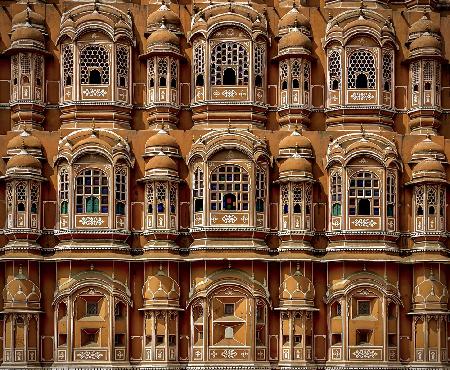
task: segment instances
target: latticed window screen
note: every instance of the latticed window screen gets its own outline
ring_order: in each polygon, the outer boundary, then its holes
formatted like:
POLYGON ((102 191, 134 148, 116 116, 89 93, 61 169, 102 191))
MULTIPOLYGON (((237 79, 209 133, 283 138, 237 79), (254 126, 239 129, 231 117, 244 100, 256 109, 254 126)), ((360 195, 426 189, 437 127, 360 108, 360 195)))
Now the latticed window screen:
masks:
POLYGON ((35 70, 35 81, 37 86, 42 86, 43 76, 43 57, 39 55, 37 55, 34 60, 35 70))
POLYGON ((6 195, 7 201, 7 209, 8 213, 12 213, 13 209, 13 186, 9 183, 8 183, 6 188, 6 192, 7 196, 6 195))
POLYGON ((17 86, 19 74, 19 66, 18 57, 17 55, 13 55, 11 59, 12 67, 12 76, 13 84, 17 86))
POLYGON ((35 183, 34 182, 31 186, 30 191, 30 198, 31 204, 30 211, 32 214, 36 214, 38 213, 39 197, 39 185, 35 183))
POLYGON ((171 88, 176 88, 177 86, 177 62, 173 60, 172 60, 170 68, 171 88))
POLYGON ((301 214, 302 212, 303 189, 303 188, 302 184, 294 184, 292 193, 293 197, 293 213, 297 214, 301 214))
POLYGON ((63 65, 63 80, 64 86, 71 86, 73 83, 73 61, 74 57, 73 52, 73 45, 63 45, 62 51, 63 65))
POLYGON ((310 73, 310 64, 307 60, 304 64, 303 69, 304 90, 306 93, 309 89, 310 73))
POLYGON ((265 188, 266 180, 265 173, 262 169, 258 168, 257 167, 256 176, 256 186, 255 190, 256 194, 256 212, 264 212, 265 198, 266 197, 265 192, 265 188))
MULTIPOLYGON (((439 214, 442 218, 443 217, 445 216, 446 198, 446 191, 445 187, 441 186, 439 188, 439 214)), ((445 227, 445 225, 442 225, 442 227, 445 227)))
POLYGON ((332 211, 332 215, 335 216, 340 216, 341 214, 342 191, 342 179, 340 174, 338 173, 334 173, 331 177, 331 195, 332 211))
POLYGON ((167 191, 165 183, 156 183, 156 190, 157 208, 157 212, 160 213, 164 213, 166 206, 167 191))
POLYGON ((420 62, 416 61, 411 64, 412 78, 412 89, 414 92, 418 92, 419 91, 420 73, 420 62))
POLYGON ((203 42, 201 42, 194 45, 194 70, 195 82, 195 86, 202 86, 204 85, 205 63, 205 46, 203 42))
POLYGON ((176 208, 177 201, 177 197, 176 184, 171 184, 170 187, 169 193, 169 197, 170 213, 172 214, 176 214, 176 212, 177 206, 176 208))
POLYGON ((98 45, 88 45, 81 51, 80 56, 80 78, 81 84, 88 84, 92 81, 91 77, 92 71, 96 70, 100 75, 100 84, 109 84, 110 72, 109 60, 109 56, 108 52, 104 46, 98 45))
POLYGON ((167 86, 168 65, 168 62, 166 58, 162 59, 159 59, 158 62, 158 70, 159 86, 163 87, 167 86))
POLYGON ((264 76, 265 58, 265 45, 261 44, 260 44, 255 47, 254 56, 254 68, 255 82, 255 86, 260 87, 262 86, 264 76))
POLYGON ((305 183, 305 214, 309 215, 311 212, 312 196, 312 185, 311 183, 307 183, 306 185, 305 183))
POLYGON ((103 171, 95 169, 85 169, 76 177, 76 213, 108 213, 109 192, 108 179, 103 171))
POLYGON ((148 75, 148 86, 149 88, 153 88, 155 84, 155 63, 153 58, 149 58, 147 63, 148 75))
POLYGON ((435 185, 430 185, 428 186, 427 187, 427 191, 426 198, 428 211, 428 215, 436 215, 437 211, 438 199, 438 187, 435 185))
POLYGON ((31 63, 29 54, 20 54, 20 65, 21 77, 22 83, 30 83, 31 77, 31 63))
POLYGON ((202 212, 203 210, 204 183, 203 172, 200 168, 197 168, 194 173, 193 193, 194 203, 194 212, 202 212))
POLYGON ((127 184, 127 171, 125 167, 121 167, 116 169, 115 178, 115 190, 116 212, 117 215, 125 215, 126 202, 127 184))
POLYGON ((16 203, 17 211, 20 212, 25 212, 26 210, 27 198, 28 194, 28 189, 26 183, 20 182, 16 187, 16 203))
POLYGON ((116 51, 117 76, 117 85, 120 87, 128 87, 128 82, 129 60, 129 51, 127 47, 123 46, 117 46, 116 51))
POLYGON ((63 168, 60 172, 59 179, 59 187, 60 209, 60 213, 63 214, 67 214, 68 212, 69 198, 69 177, 67 169, 63 168))
POLYGON ((349 192, 348 196, 349 200, 349 215, 357 215, 380 216, 380 180, 371 172, 365 170, 354 175, 350 180, 349 192))
POLYGON ((329 89, 332 90, 339 90, 341 87, 341 56, 339 51, 335 50, 334 50, 332 51, 331 51, 328 58, 329 78, 329 89))
POLYGON ((233 84, 238 85, 247 85, 249 78, 249 59, 247 49, 240 43, 228 41, 217 44, 213 49, 211 55, 211 63, 210 67, 211 73, 211 85, 217 85, 233 84), (225 78, 227 72, 234 73, 235 83, 230 83, 227 81, 232 81, 225 78))
POLYGON ((154 188, 152 183, 147 183, 146 190, 147 211, 150 214, 154 213, 153 212, 154 194, 154 188))
POLYGON ((415 191, 415 199, 416 211, 416 215, 420 216, 424 215, 425 206, 424 201, 425 199, 424 194, 424 190, 425 190, 423 185, 419 186, 416 186, 415 191))
POLYGON ((289 212, 289 192, 288 185, 284 184, 281 188, 282 206, 283 210, 283 214, 288 214, 289 212))
POLYGON ((210 189, 210 209, 214 211, 226 210, 227 211, 245 211, 249 210, 249 198, 250 190, 248 173, 242 168, 236 165, 223 165, 215 169, 211 174, 210 189))
POLYGON ((376 72, 375 59, 372 53, 366 50, 357 50, 350 55, 348 65, 348 88, 367 88, 372 89, 376 88, 376 72))
POLYGON ((393 60, 393 55, 391 51, 386 51, 383 55, 383 65, 382 69, 383 81, 383 90, 389 92, 393 91, 392 90, 392 82, 393 60))
POLYGON ((287 88, 288 68, 287 62, 282 62, 280 65, 280 72, 281 88, 282 90, 286 90, 287 88))
POLYGON ((390 173, 387 177, 387 188, 386 195, 387 207, 386 211, 388 217, 394 217, 395 215, 395 208, 396 186, 396 179, 394 175, 390 173))

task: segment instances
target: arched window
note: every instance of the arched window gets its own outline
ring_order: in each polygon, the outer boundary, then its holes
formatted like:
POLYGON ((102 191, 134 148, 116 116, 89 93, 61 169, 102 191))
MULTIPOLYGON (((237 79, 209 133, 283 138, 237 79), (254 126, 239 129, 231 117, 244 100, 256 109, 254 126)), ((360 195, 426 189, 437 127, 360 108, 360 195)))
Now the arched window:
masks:
POLYGON ((13 85, 17 85, 18 84, 19 70, 19 66, 18 57, 17 55, 13 55, 11 58, 11 62, 12 74, 13 85))
POLYGON ((382 73, 383 75, 383 90, 386 92, 391 92, 392 90, 392 67, 393 55, 390 51, 383 53, 383 69, 382 73))
POLYGON ((147 211, 149 215, 152 215, 153 213, 153 208, 154 194, 153 185, 152 183, 148 183, 147 186, 147 190, 146 194, 147 200, 147 211))
POLYGON ((332 216, 341 216, 341 212, 342 192, 342 180, 340 174, 336 173, 331 176, 331 200, 332 216))
POLYGON ((177 206, 177 190, 175 182, 170 184, 169 197, 169 203, 170 213, 172 214, 176 214, 177 206))
POLYGON ((158 64, 159 87, 166 87, 167 85, 167 79, 168 69, 167 60, 165 59, 159 59, 158 64))
POLYGON ((419 67, 420 65, 418 61, 414 62, 413 62, 411 66, 412 74, 412 89, 414 92, 418 92, 419 90, 419 67))
POLYGON ((437 202, 437 186, 428 186, 427 189, 427 199, 428 215, 434 215, 436 214, 437 202))
POLYGON ((348 66, 348 88, 365 88, 372 89, 376 88, 376 76, 375 59, 372 53, 366 50, 357 50, 350 55, 348 66))
POLYGON ((416 215, 421 216, 425 215, 424 214, 424 186, 417 186, 415 190, 415 197, 416 211, 416 215))
POLYGON ((194 48, 194 68, 195 82, 195 86, 204 86, 205 61, 205 56, 204 43, 197 43, 194 48))
POLYGON ((329 88, 332 90, 338 90, 340 89, 341 79, 341 56, 339 52, 340 51, 334 50, 329 55, 328 61, 329 77, 329 88))
POLYGON ((148 78, 150 88, 153 88, 155 84, 155 67, 154 60, 155 59, 151 58, 149 59, 148 60, 148 70, 149 80, 148 78))
POLYGON ((16 199, 17 211, 20 212, 25 212, 26 210, 28 191, 26 183, 20 182, 16 187, 16 199))
POLYGON ((20 54, 20 62, 21 80, 23 84, 27 84, 30 82, 31 78, 31 63, 29 54, 20 54))
POLYGON ((68 214, 69 192, 69 180, 68 173, 67 169, 63 169, 60 171, 59 180, 59 187, 60 209, 60 214, 68 214))
POLYGON ((109 56, 108 52, 106 48, 100 45, 88 45, 81 51, 80 56, 80 78, 81 84, 89 84, 93 83, 104 84, 109 84, 109 78, 110 74, 109 65, 109 56), (97 81, 99 82, 92 82, 97 81))
POLYGON ((166 185, 163 183, 157 183, 156 186, 157 207, 157 213, 164 213, 166 208, 166 202, 167 192, 166 185))
POLYGON ((194 212, 202 212, 203 210, 203 203, 204 185, 203 172, 201 169, 197 168, 194 173, 193 195, 194 201, 194 212))
POLYGON ((230 41, 217 44, 213 49, 211 55, 211 63, 210 67, 211 73, 211 85, 226 85, 227 83, 230 85, 248 85, 249 77, 249 59, 247 50, 242 44, 235 42, 230 41), (234 75, 235 83, 229 83, 233 81, 233 74, 234 75))
POLYGON ((286 90, 288 85, 287 81, 288 75, 288 66, 286 62, 282 62, 280 65, 280 72, 281 88, 282 90, 286 90))
POLYGON ((284 184, 281 188, 281 194, 282 200, 283 214, 288 214, 289 212, 289 188, 288 186, 284 184))
POLYGON ((254 58, 254 64, 255 86, 258 87, 262 87, 263 85, 263 75, 264 71, 265 55, 265 46, 261 44, 260 44, 255 47, 254 58))
POLYGON ((34 182, 31 186, 30 193, 31 206, 30 208, 31 214, 36 214, 38 213, 39 197, 39 186, 35 183, 34 182))
POLYGON ((300 185, 296 184, 293 188, 293 213, 296 214, 301 214, 302 212, 302 205, 303 191, 303 187, 300 185))
POLYGON ((305 62, 303 69, 303 77, 304 83, 303 81, 304 92, 308 92, 309 91, 310 71, 310 66, 309 62, 305 62))
POLYGON ((171 72, 170 70, 171 76, 171 88, 176 88, 177 86, 177 63, 174 61, 172 61, 171 64, 171 72))
POLYGON ((355 215, 380 216, 380 181, 372 172, 366 171, 362 171, 353 176, 350 180, 350 184, 348 197, 349 207, 349 215, 355 215))
POLYGON ((63 78, 64 86, 70 86, 72 85, 73 77, 73 57, 74 59, 73 50, 73 45, 64 45, 62 49, 63 51, 62 55, 63 63, 63 78))
POLYGON ((392 173, 387 176, 387 185, 386 198, 387 204, 386 213, 387 217, 394 217, 395 215, 395 204, 396 186, 395 177, 392 173))
POLYGON ((116 215, 125 215, 126 199, 127 190, 126 171, 125 167, 121 167, 116 169, 115 180, 115 187, 116 195, 115 193, 116 199, 115 197, 116 205, 116 215))
POLYGON ((129 57, 128 48, 123 46, 117 46, 116 52, 117 74, 117 86, 122 87, 127 87, 128 85, 128 79, 129 61, 129 57))
POLYGON ((41 56, 36 56, 34 61, 35 67, 35 72, 34 70, 35 76, 36 85, 40 87, 41 85, 42 87, 43 73, 43 57, 41 56))
POLYGON ((109 205, 109 192, 108 179, 102 170, 95 169, 85 169, 76 177, 76 213, 108 213, 109 205))
POLYGON ((212 171, 210 185, 210 209, 214 211, 227 210, 245 211, 249 209, 249 195, 250 191, 249 186, 249 175, 244 169, 236 165, 226 165, 217 167, 213 172, 212 171))
POLYGON ((265 183, 266 185, 265 173, 262 169, 258 168, 257 167, 256 176, 256 212, 264 212, 265 208, 265 197, 266 199, 265 190, 265 183))

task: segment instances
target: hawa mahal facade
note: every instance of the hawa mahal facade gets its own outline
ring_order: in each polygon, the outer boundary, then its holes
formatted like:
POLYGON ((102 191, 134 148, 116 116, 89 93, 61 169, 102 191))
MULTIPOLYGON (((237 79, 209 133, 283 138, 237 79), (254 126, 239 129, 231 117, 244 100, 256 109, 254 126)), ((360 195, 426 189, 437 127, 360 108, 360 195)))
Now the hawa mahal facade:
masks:
POLYGON ((0 221, 0 369, 114 369, 449 369, 449 255, 448 159, 450 155, 450 2, 446 0, 307 0, 189 1, 2 1, 0 11, 0 221))

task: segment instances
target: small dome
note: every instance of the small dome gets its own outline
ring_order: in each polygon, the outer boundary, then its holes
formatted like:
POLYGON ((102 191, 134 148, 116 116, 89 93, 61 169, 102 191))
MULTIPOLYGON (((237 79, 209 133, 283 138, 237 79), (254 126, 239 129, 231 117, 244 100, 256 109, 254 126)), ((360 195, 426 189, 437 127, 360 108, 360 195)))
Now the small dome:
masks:
POLYGON ((24 27, 19 27, 15 29, 12 33, 11 38, 11 43, 21 40, 32 40, 41 43, 45 43, 45 39, 44 36, 40 30, 31 26, 22 26, 24 27))
POLYGON ((145 170, 165 169, 174 171, 178 171, 176 162, 174 160, 162 153, 160 153, 160 154, 154 157, 149 160, 145 167, 145 170))
POLYGON ((7 149, 8 151, 18 149, 31 149, 40 150, 42 149, 42 145, 39 139, 28 132, 27 131, 23 131, 22 133, 14 137, 9 141, 7 145, 7 149))
POLYGON ((432 152, 439 153, 444 153, 444 149, 439 144, 434 142, 428 137, 426 139, 418 143, 413 147, 412 152, 413 154, 422 153, 434 153, 432 152))
POLYGON ((431 32, 429 33, 434 33, 438 34, 440 32, 439 27, 439 26, 435 24, 429 19, 428 19, 426 15, 424 15, 417 21, 412 24, 409 29, 409 34, 431 32))
POLYGON ((430 277, 426 278, 424 277, 420 278, 418 283, 415 287, 414 291, 413 304, 414 310, 437 310, 448 311, 448 291, 447 287, 436 278, 431 271, 430 277))
POLYGON ((303 48, 311 51, 312 45, 311 40, 307 36, 301 32, 296 28, 295 28, 281 38, 278 45, 280 51, 289 48, 303 48))
POLYGON ((284 280, 279 289, 279 293, 280 305, 283 306, 289 305, 294 306, 307 306, 314 307, 315 291, 314 286, 310 280, 304 276, 297 270, 293 275, 289 276, 284 280))
POLYGON ((168 7, 163 3, 160 8, 156 11, 150 14, 147 19, 147 27, 155 26, 156 25, 158 26, 162 24, 172 25, 178 28, 181 24, 180 19, 176 13, 175 13, 168 7))
POLYGON ((409 49, 412 51, 414 50, 426 48, 432 48, 436 49, 441 50, 441 42, 434 36, 428 33, 425 33, 416 39, 412 42, 409 49))
POLYGON ((310 162, 306 159, 299 156, 295 156, 285 160, 281 165, 280 168, 280 174, 284 172, 303 172, 312 173, 312 166, 310 162))
POLYGON ((374 29, 378 31, 381 31, 379 25, 372 21, 361 16, 359 18, 355 20, 350 22, 343 27, 344 32, 353 29, 369 28, 374 29))
POLYGON ((280 19, 279 24, 279 29, 291 28, 295 27, 296 28, 305 28, 310 29, 310 23, 307 17, 302 14, 298 11, 296 7, 294 7, 280 19))
POLYGON ((12 26, 15 27, 13 26, 29 23, 29 24, 38 25, 43 27, 45 24, 45 18, 41 15, 35 12, 28 7, 26 9, 18 13, 13 17, 12 22, 12 26))
POLYGON ((412 175, 413 180, 416 180, 416 182, 421 179, 426 180, 442 181, 446 181, 446 173, 444 167, 440 161, 427 159, 429 160, 423 160, 416 164, 413 170, 412 175))
POLYGON ((33 169, 40 170, 42 169, 42 165, 40 161, 35 157, 29 154, 24 151, 23 151, 18 154, 12 157, 11 157, 6 166, 7 171, 14 168, 29 168, 33 169))
POLYGON ((306 137, 302 135, 297 131, 295 130, 292 134, 282 139, 279 144, 279 149, 297 149, 295 148, 302 149, 312 149, 311 143, 306 137))
POLYGON ((180 43, 179 39, 174 33, 170 31, 166 28, 160 28, 151 34, 147 39, 147 45, 164 44, 170 44, 179 47, 180 43))
POLYGON ((175 138, 169 135, 165 130, 161 129, 158 133, 150 137, 147 141, 144 148, 159 147, 166 147, 179 149, 179 146, 175 138))
POLYGON ((72 149, 75 151, 78 148, 85 145, 98 146, 106 148, 109 150, 110 149, 110 145, 106 142, 97 136, 95 132, 93 132, 90 136, 83 139, 79 141, 74 144, 72 149))
POLYGON ((158 305, 168 305, 179 306, 180 290, 179 286, 175 280, 168 276, 160 269, 157 274, 148 278, 144 284, 143 291, 143 297, 145 301, 145 306, 158 305))
POLYGON ((39 290, 34 283, 27 279, 19 279, 15 278, 8 283, 5 288, 5 293, 4 297, 6 302, 15 303, 15 304, 20 303, 24 304, 29 303, 40 303, 40 294, 39 290))

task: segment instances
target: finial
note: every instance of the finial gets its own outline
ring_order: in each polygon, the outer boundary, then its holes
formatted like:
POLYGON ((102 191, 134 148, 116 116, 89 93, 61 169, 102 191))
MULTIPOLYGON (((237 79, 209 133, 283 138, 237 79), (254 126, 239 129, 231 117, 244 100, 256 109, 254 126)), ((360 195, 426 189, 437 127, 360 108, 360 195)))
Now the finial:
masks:
POLYGON ((90 270, 93 271, 94 269, 94 264, 91 264, 90 266, 90 270))
POLYGON ((297 262, 296 267, 296 272, 299 272, 300 270, 300 264, 301 263, 297 262))
POLYGON ((360 9, 363 9, 364 7, 364 0, 361 0, 360 3, 360 9))
POLYGON ((92 117, 91 132, 91 136, 96 136, 96 132, 95 119, 96 118, 92 117))
POLYGON ((363 265, 363 271, 367 271, 366 264, 366 262, 364 262, 363 265))
POLYGON ((22 275, 23 273, 23 269, 22 265, 19 265, 19 274, 22 275))
POLYGON ((231 269, 231 261, 228 261, 228 268, 231 269))
POLYGON ((196 140, 194 134, 192 137, 192 143, 195 143, 196 140))
POLYGON ((294 21, 294 29, 298 29, 298 22, 297 17, 294 21))
POLYGON ((159 27, 164 29, 167 28, 166 25, 166 19, 164 15, 161 20, 161 27, 159 27))
POLYGON ((365 131, 365 130, 362 123, 360 126, 360 129, 361 135, 364 139, 366 134, 365 131))
POLYGON ((231 118, 229 118, 227 131, 228 131, 229 134, 231 131, 231 118))
POLYGON ((295 1, 296 0, 294 0, 292 5, 292 9, 297 9, 297 5, 295 1))

